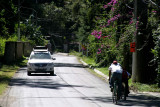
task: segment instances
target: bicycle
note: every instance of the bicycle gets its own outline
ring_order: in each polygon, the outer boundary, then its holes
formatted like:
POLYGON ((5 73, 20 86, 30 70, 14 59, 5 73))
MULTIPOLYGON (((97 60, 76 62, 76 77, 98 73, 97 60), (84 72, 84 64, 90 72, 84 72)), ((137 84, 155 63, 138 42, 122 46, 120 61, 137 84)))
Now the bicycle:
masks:
POLYGON ((118 82, 117 78, 114 82, 113 86, 112 97, 113 103, 117 104, 118 100, 122 99, 123 96, 125 101, 126 100, 127 94, 127 92, 126 87, 124 83, 122 83, 122 94, 120 97, 119 91, 118 82))
POLYGON ((114 82, 113 86, 112 97, 113 103, 117 104, 118 99, 119 100, 118 96, 119 98, 118 86, 118 82, 117 78, 114 82))

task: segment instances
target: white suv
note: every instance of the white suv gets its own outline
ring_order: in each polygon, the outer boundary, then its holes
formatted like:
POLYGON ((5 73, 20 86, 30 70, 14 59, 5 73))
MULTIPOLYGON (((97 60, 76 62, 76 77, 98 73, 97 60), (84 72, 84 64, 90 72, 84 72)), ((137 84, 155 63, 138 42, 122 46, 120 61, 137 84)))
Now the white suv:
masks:
POLYGON ((49 74, 54 75, 54 64, 53 60, 55 60, 55 58, 52 58, 50 52, 48 50, 44 49, 33 49, 33 51, 32 51, 28 60, 27 67, 27 74, 30 75, 32 74, 30 73, 51 73, 49 74))

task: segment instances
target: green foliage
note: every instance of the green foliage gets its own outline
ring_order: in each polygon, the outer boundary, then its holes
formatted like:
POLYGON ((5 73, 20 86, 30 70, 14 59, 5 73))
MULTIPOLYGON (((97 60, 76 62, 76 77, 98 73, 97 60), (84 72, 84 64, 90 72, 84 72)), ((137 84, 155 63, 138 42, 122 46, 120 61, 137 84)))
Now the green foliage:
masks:
MULTIPOLYGON (((21 30, 20 35, 21 33, 20 37, 21 41, 30 41, 32 44, 37 45, 45 45, 46 43, 45 39, 44 39, 40 29, 41 29, 40 25, 39 27, 33 24, 31 20, 32 19, 28 19, 26 23, 25 24, 23 23, 20 24, 20 32, 21 30)), ((18 25, 17 23, 15 26, 15 31, 17 34, 18 25)), ((16 35, 15 33, 14 35, 16 35)))
POLYGON ((4 48, 5 50, 5 42, 6 40, 2 38, 0 38, 0 56, 4 55, 4 50, 5 52, 4 48))
POLYGON ((0 35, 4 37, 4 36, 8 37, 9 33, 8 32, 8 28, 6 26, 6 19, 4 18, 5 10, 6 9, 2 9, 0 12, 0 27, 1 31, 0 29, 0 35))
POLYGON ((159 24, 157 30, 154 31, 153 34, 155 45, 154 49, 152 49, 152 53, 154 54, 154 59, 152 61, 158 65, 156 71, 157 69, 158 74, 157 75, 157 81, 159 84, 159 88, 160 86, 160 53, 159 55, 160 51, 160 26, 159 24))
POLYGON ((2 37, 0 37, 0 56, 3 56, 5 51, 5 45, 6 41, 17 41, 18 39, 16 35, 13 35, 7 39, 2 37))
POLYGON ((155 60, 159 60, 160 57, 158 53, 159 53, 160 49, 159 44, 160 46, 160 24, 157 29, 157 31, 156 29, 153 33, 153 35, 155 42, 155 46, 153 50, 152 48, 152 51, 155 56, 155 60))
POLYGON ((74 15, 78 15, 80 10, 80 5, 79 1, 78 1, 74 3, 73 6, 73 10, 72 10, 74 15))

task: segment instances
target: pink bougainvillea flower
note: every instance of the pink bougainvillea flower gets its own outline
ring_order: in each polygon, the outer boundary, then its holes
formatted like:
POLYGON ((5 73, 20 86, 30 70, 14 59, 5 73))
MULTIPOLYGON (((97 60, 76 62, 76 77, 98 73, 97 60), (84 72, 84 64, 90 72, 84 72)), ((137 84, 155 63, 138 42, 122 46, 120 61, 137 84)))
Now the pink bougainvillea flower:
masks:
POLYGON ((108 8, 108 5, 104 5, 103 8, 108 8))
POLYGON ((99 47, 97 54, 100 54, 101 53, 101 49, 99 47))
POLYGON ((101 35, 103 33, 101 31, 97 33, 101 35))
POLYGON ((129 24, 132 24, 133 22, 133 18, 131 18, 129 24))
POLYGON ((96 38, 100 39, 101 37, 101 35, 100 35, 96 38))
POLYGON ((105 46, 102 44, 101 47, 102 48, 105 46))
POLYGON ((95 38, 100 39, 102 35, 102 31, 100 31, 100 32, 95 30, 90 34, 95 36, 95 38))
MULTIPOLYGON (((108 6, 116 6, 114 5, 118 4, 118 0, 112 0, 106 5, 104 5, 104 8, 108 8, 108 6)), ((114 9, 113 8, 113 10, 114 10, 114 9)))
POLYGON ((157 11, 152 11, 153 13, 157 13, 157 11))
POLYGON ((98 38, 98 35, 95 35, 95 38, 98 38))
POLYGON ((114 20, 118 20, 119 16, 120 17, 122 16, 119 14, 117 15, 116 15, 107 21, 109 23, 106 25, 110 25, 110 23, 116 21, 114 20))
POLYGON ((136 25, 136 29, 138 29, 139 21, 137 21, 136 25))

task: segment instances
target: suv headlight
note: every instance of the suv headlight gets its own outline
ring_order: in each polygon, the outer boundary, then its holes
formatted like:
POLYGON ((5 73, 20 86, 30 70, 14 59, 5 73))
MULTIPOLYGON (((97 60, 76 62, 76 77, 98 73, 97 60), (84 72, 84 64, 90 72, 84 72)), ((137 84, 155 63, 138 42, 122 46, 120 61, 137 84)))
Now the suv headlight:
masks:
POLYGON ((27 66, 33 66, 33 64, 31 63, 27 63, 27 66))

